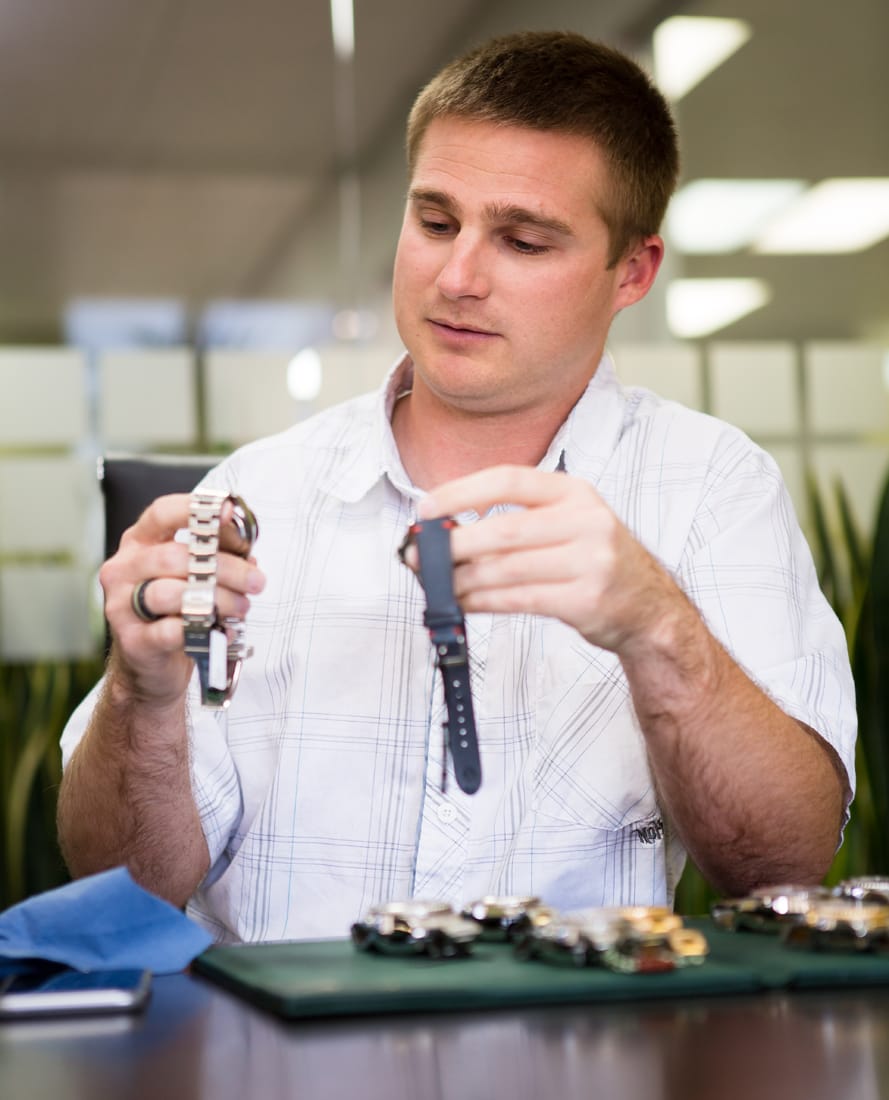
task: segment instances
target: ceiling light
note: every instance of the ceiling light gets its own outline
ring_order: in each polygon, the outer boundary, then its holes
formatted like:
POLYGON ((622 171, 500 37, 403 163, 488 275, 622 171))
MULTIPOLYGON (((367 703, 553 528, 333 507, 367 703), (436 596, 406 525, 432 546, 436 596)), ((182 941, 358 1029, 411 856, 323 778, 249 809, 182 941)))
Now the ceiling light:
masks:
POLYGON ((771 294, 768 284, 761 280, 743 278, 727 279, 675 279, 668 284, 666 292, 667 325, 676 338, 692 338, 706 336, 730 324, 763 306, 770 300, 771 294))
POLYGON ((678 100, 748 41, 752 32, 749 24, 741 20, 723 18, 675 16, 664 20, 653 32, 653 47, 654 65, 657 83, 667 97, 678 100))
POLYGON ((377 316, 372 310, 364 309, 344 309, 339 311, 334 315, 332 323, 332 333, 336 339, 344 341, 369 341, 376 335, 378 324, 377 316))
POLYGON ((769 223, 754 245, 754 252, 775 254, 814 253, 844 253, 860 251, 868 248, 889 235, 889 178, 850 178, 826 180, 812 188, 779 217, 769 223))
POLYGON ((294 400, 305 402, 312 401, 319 395, 322 384, 322 364, 320 355, 315 348, 309 347, 302 350, 288 363, 286 374, 286 381, 288 393, 294 400))
POLYGON ((681 251, 688 254, 709 254, 730 253, 746 246, 773 216, 804 190, 805 183, 794 180, 754 180, 700 179, 687 184, 673 198, 668 209, 666 227, 669 239, 681 251))
POLYGON ((348 61, 354 56, 355 48, 353 0, 330 0, 330 8, 332 32, 335 56, 341 60, 348 61))

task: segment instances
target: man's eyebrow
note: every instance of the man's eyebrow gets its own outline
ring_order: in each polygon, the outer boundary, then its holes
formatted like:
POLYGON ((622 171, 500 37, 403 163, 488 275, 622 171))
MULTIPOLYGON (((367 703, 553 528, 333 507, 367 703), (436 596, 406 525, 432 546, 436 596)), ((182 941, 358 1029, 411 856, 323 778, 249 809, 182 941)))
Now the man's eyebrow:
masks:
POLYGON ((437 206, 450 213, 459 213, 459 205, 451 196, 444 192, 428 188, 411 188, 408 195, 409 201, 416 203, 428 203, 437 206))
POLYGON ((512 204, 492 204, 487 208, 486 212, 489 219, 494 222, 518 225, 524 225, 568 236, 574 235, 570 225, 560 219, 543 214, 537 213, 521 206, 512 204))
MULTIPOLYGON (((487 206, 485 212, 488 220, 496 224, 523 225, 567 236, 574 235, 570 225, 560 219, 537 213, 519 205, 494 203, 487 206)), ((424 188, 412 188, 409 193, 409 200, 414 203, 430 203, 455 216, 460 215, 460 206, 454 198, 445 192, 424 188)))

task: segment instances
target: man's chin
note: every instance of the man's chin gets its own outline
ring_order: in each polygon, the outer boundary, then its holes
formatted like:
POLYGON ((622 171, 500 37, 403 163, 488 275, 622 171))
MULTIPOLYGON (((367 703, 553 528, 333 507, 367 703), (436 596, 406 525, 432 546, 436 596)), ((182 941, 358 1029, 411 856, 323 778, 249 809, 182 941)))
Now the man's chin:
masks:
POLYGON ((435 400, 452 412, 474 418, 497 417, 521 412, 524 406, 514 387, 504 382, 499 384, 481 384, 477 377, 462 384, 451 381, 428 387, 435 400))

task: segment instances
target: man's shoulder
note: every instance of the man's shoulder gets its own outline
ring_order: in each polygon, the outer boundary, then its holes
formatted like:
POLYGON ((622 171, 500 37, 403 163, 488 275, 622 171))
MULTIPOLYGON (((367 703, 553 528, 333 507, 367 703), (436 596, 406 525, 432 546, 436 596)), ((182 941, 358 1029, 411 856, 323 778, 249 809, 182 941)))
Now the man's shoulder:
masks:
POLYGON ((276 434, 260 438, 241 447, 231 456, 231 460, 243 465, 279 460, 285 454, 306 449, 348 452, 358 447, 372 429, 376 419, 380 398, 378 393, 366 393, 320 411, 276 434))
POLYGON ((241 487, 256 492, 290 496, 335 479, 340 472, 368 461, 368 450, 373 448, 380 412, 380 393, 368 393, 327 408, 279 433, 261 438, 240 447, 224 460, 210 477, 210 481, 241 487))
POLYGON ((640 386, 623 386, 625 398, 624 432, 643 431, 669 441, 670 446, 699 453, 710 449, 717 450, 731 449, 758 455, 763 451, 741 428, 712 414, 692 408, 640 386))

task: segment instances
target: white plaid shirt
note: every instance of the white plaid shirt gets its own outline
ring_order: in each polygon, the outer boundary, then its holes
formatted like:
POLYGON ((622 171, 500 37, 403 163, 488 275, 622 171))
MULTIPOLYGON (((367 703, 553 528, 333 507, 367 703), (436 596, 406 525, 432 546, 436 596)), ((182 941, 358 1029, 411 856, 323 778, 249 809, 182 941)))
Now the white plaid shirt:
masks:
MULTIPOLYGON (((658 805, 642 738, 619 661, 557 620, 521 615, 469 615, 466 628, 484 781, 477 795, 465 795, 451 778, 442 794, 444 696, 423 619, 424 599, 418 580, 395 556, 419 496, 403 470, 388 423, 396 393, 407 386, 411 363, 402 361, 381 394, 363 396, 240 450, 209 476, 208 484, 231 487, 248 501, 261 522, 256 554, 269 582, 248 616, 248 638, 254 648, 229 711, 219 716, 190 705, 193 787, 211 856, 212 869, 187 910, 223 942, 347 935, 350 924, 374 903, 415 896, 461 904, 486 894, 533 894, 563 910, 603 904, 669 904, 686 855, 658 805)), ((540 464, 588 480, 643 543, 668 567, 727 649, 785 711, 818 731, 835 747, 853 782, 854 694, 843 632, 818 588, 812 561, 775 463, 736 429, 640 390, 622 388, 607 357, 540 464)), ((87 700, 62 736, 66 760, 86 723, 87 700)))

